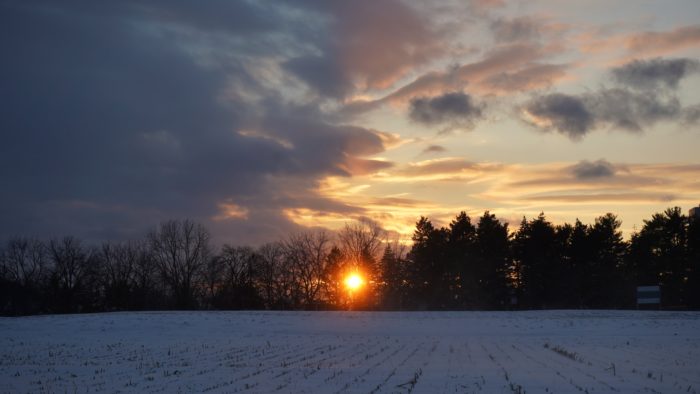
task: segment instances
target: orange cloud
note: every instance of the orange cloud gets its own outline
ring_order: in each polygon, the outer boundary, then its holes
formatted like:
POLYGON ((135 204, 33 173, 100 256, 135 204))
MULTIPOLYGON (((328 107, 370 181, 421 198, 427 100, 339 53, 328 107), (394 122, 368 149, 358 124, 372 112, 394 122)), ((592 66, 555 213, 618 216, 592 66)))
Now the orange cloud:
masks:
POLYGON ((218 207, 220 212, 211 219, 215 221, 232 220, 247 220, 249 212, 248 209, 232 202, 233 201, 227 201, 219 204, 218 207))
POLYGON ((627 234, 653 213, 671 205, 694 206, 700 198, 699 182, 700 164, 661 164, 611 163, 603 160, 573 163, 513 164, 472 162, 463 158, 449 157, 397 165, 380 172, 351 178, 328 177, 318 186, 317 193, 323 198, 337 202, 339 206, 355 207, 355 211, 337 212, 331 208, 289 211, 288 217, 299 224, 310 224, 337 228, 344 222, 363 217, 380 221, 386 228, 403 235, 403 239, 409 239, 417 218, 422 215, 429 216, 437 223, 447 223, 459 211, 464 210, 473 216, 477 216, 487 209, 504 219, 517 223, 523 215, 533 217, 543 210, 552 220, 572 222, 577 218, 589 222, 605 212, 619 213, 627 223, 624 229, 627 234), (388 189, 394 192, 401 190, 398 194, 384 195, 388 189))
POLYGON ((659 55, 673 52, 690 47, 700 47, 700 25, 693 25, 691 26, 685 26, 663 32, 645 32, 633 34, 625 38, 625 43, 628 50, 637 54, 654 55, 659 55))
POLYGON ((700 25, 690 25, 664 31, 650 31, 614 34, 604 31, 589 31, 578 36, 580 50, 586 53, 601 53, 610 52, 618 59, 612 64, 621 64, 640 57, 660 56, 675 53, 690 48, 700 47, 700 25), (625 49, 626 53, 619 54, 621 48, 625 49))
POLYGON ((542 58, 559 52, 563 49, 558 45, 545 46, 533 43, 518 42, 499 46, 486 54, 481 60, 452 68, 446 71, 431 71, 420 76, 413 81, 376 100, 359 100, 346 103, 345 111, 350 114, 362 113, 388 103, 402 104, 416 96, 433 96, 449 91, 468 89, 470 93, 489 94, 504 94, 548 87, 558 80, 565 78, 569 64, 549 64, 539 62, 542 58))
POLYGON ((431 27, 427 17, 422 15, 405 3, 392 0, 371 2, 335 2, 331 7, 331 12, 339 17, 335 20, 334 26, 337 34, 336 51, 345 72, 352 76, 361 89, 386 89, 406 75, 418 65, 423 64, 445 52, 446 48, 444 42, 431 27))

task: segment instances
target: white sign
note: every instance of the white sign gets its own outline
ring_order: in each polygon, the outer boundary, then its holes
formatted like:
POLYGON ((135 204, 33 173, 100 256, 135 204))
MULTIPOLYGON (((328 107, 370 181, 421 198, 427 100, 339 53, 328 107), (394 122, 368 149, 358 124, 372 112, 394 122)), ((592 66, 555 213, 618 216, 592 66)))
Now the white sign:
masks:
POLYGON ((638 286, 637 289, 637 304, 660 304, 660 286, 638 286))

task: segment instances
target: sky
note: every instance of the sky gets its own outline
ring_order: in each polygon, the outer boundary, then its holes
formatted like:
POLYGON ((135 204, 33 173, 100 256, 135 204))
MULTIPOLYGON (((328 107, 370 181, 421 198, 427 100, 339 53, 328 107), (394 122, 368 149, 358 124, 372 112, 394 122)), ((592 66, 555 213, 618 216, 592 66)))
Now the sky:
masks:
POLYGON ((557 1, 553 0, 383 1, 190 1, 182 0, 101 2, 70 0, 0 0, 0 92, 0 239, 20 234, 45 238, 72 234, 89 241, 137 239, 164 220, 189 218, 204 224, 219 243, 259 244, 310 228, 336 229, 353 220, 367 218, 378 222, 395 237, 408 238, 421 214, 444 226, 462 210, 477 218, 487 209, 515 229, 522 218, 544 213, 552 223, 590 222, 609 211, 617 214, 627 237, 655 213, 676 205, 686 211, 700 203, 700 3, 696 0, 557 1))

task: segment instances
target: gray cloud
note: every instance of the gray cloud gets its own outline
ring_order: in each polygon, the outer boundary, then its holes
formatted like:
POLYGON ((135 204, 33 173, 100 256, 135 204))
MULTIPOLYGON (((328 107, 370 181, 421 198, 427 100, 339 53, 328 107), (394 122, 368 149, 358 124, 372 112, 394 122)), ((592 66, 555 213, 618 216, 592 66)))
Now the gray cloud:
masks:
POLYGON ((570 167, 569 170, 576 178, 581 180, 590 179, 608 178, 615 176, 616 171, 615 167, 608 161, 602 159, 592 162, 585 160, 578 163, 570 167))
POLYGON ((334 123, 313 103, 291 103, 266 86, 267 81, 252 64, 268 63, 270 54, 291 59, 299 57, 287 34, 304 43, 316 37, 310 26, 290 27, 283 12, 268 13, 267 6, 252 2, 222 2, 216 10, 205 11, 187 2, 120 2, 98 7, 88 1, 0 2, 0 25, 13 33, 0 35, 0 46, 4 52, 0 68, 4 83, 0 103, 0 176, 6 186, 0 194, 0 238, 20 233, 45 237, 70 233, 91 240, 136 237, 161 220, 188 216, 216 228, 218 240, 233 242, 260 242, 296 228, 283 212, 290 207, 308 207, 353 213, 358 210, 317 196, 318 181, 327 175, 345 176, 371 171, 392 165, 362 158, 383 151, 386 135, 376 130, 334 123), (212 220, 220 214, 220 204, 228 201, 248 210, 248 219, 212 220), (259 52, 263 40, 269 53, 259 52), (229 23, 228 14, 242 23, 229 23))
POLYGON ((700 120, 700 104, 695 104, 697 105, 689 106, 683 109, 683 123, 687 125, 697 124, 700 120))
POLYGON ((673 120, 684 111, 678 99, 674 97, 659 97, 652 95, 620 88, 602 89, 597 92, 578 95, 569 95, 558 93, 549 94, 533 98, 522 107, 530 119, 525 120, 541 130, 553 130, 569 136, 573 140, 578 140, 597 127, 609 127, 622 130, 638 132, 643 130, 647 126, 662 121, 673 120))
POLYGON ((672 120, 680 114, 681 108, 679 100, 674 97, 664 97, 622 89, 605 89, 585 97, 588 107, 595 115, 597 120, 602 124, 606 124, 612 127, 630 131, 642 131, 645 125, 650 125, 660 121, 672 120))
POLYGON ((422 151, 423 154, 440 153, 445 152, 448 150, 444 147, 439 145, 431 145, 427 147, 422 151))
POLYGON ((334 98, 342 98, 354 90, 354 86, 348 75, 343 72, 341 66, 335 63, 332 56, 323 56, 312 55, 293 58, 283 64, 284 68, 293 74, 322 95, 334 98))
POLYGON ((415 98, 410 101, 410 118, 417 122, 430 125, 435 124, 453 123, 454 124, 470 124, 482 116, 482 106, 476 103, 470 95, 460 92, 453 92, 434 97, 421 97, 415 98))
POLYGON ((490 27, 497 41, 502 42, 511 42, 539 38, 541 22, 532 17, 525 16, 523 17, 508 19, 500 18, 495 20, 491 23, 490 27))
POLYGON ((634 89, 655 89, 662 87, 676 89, 680 80, 690 74, 700 71, 700 62, 694 59, 683 58, 675 59, 670 59, 657 58, 648 60, 635 60, 622 66, 612 70, 613 78, 619 83, 634 89))
POLYGON ((319 19, 323 28, 307 37, 305 50, 283 66, 323 96, 338 99, 343 98, 355 90, 382 89, 391 86, 394 82, 407 75, 413 67, 427 63, 446 50, 440 34, 433 29, 427 15, 421 13, 407 2, 392 0, 360 2, 350 2, 339 0, 307 0, 289 4, 312 14, 303 23, 315 24, 319 19))
POLYGON ((568 65, 539 63, 538 61, 558 51, 555 45, 546 47, 532 43, 518 42, 498 46, 494 49, 486 52, 481 60, 451 67, 445 71, 432 71, 425 73, 389 94, 376 100, 352 102, 343 109, 347 115, 355 115, 369 111, 387 103, 407 101, 418 96, 430 95, 467 87, 474 94, 486 95, 504 93, 508 94, 548 87, 555 81, 565 75, 568 65))
POLYGON ((595 121, 595 116, 587 107, 585 101, 576 96, 554 93, 535 98, 525 105, 525 109, 529 115, 535 118, 538 126, 545 129, 553 129, 574 139, 586 134, 594 125, 595 121))
POLYGON ((681 80, 685 77, 700 70, 700 62, 693 59, 670 59, 657 58, 649 60, 636 60, 610 70, 617 87, 604 87, 592 92, 575 95, 555 93, 534 97, 521 107, 527 122, 542 130, 553 130, 566 135, 575 140, 581 138, 594 129, 603 127, 634 132, 643 131, 646 127, 661 121, 679 121, 686 124, 694 124, 700 120, 696 106, 684 107, 677 96, 676 91, 681 80))

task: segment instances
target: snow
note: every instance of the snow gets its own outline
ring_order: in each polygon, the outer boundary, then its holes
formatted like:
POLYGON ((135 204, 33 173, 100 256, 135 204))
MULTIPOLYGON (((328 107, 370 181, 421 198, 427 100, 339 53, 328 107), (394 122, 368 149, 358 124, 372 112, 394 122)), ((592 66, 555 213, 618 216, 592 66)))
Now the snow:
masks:
POLYGON ((623 311, 530 311, 524 312, 158 312, 0 318, 0 393, 176 392, 325 393, 383 393, 404 392, 425 393, 700 393, 700 312, 623 311))

